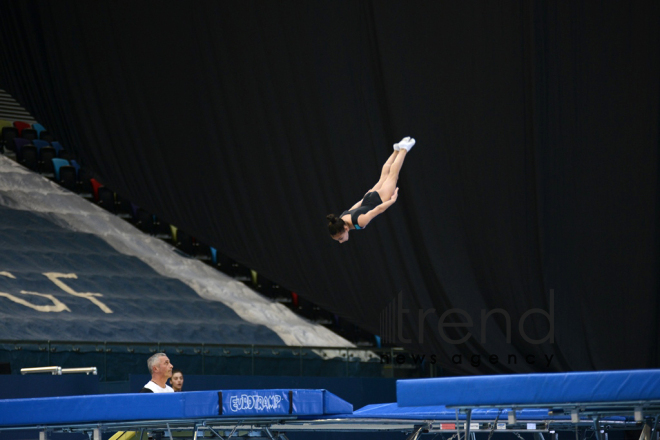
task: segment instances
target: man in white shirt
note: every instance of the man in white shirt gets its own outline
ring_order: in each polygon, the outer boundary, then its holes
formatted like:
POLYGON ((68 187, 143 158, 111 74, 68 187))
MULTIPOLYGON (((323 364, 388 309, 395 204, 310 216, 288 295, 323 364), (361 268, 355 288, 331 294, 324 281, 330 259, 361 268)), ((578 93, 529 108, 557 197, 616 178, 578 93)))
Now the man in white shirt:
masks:
POLYGON ((166 382, 172 375, 173 366, 170 362, 169 358, 163 353, 156 353, 148 359, 147 364, 152 377, 152 378, 142 389, 139 393, 169 393, 174 391, 166 382))

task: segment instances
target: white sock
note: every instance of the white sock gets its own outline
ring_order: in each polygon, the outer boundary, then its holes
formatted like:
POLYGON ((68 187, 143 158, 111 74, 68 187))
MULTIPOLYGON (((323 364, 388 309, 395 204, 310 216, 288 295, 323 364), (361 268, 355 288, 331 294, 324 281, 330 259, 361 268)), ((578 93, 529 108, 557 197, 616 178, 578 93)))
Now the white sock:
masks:
POLYGON ((410 151, 415 144, 416 142, 417 141, 413 138, 407 137, 399 143, 399 148, 401 149, 405 149, 406 151, 410 151))

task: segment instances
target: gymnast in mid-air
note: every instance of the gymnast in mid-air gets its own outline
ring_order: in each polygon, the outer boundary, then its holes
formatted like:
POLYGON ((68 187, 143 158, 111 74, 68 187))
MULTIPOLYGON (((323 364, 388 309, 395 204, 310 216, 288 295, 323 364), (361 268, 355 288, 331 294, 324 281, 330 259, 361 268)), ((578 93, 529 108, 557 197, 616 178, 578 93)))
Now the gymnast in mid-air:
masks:
POLYGON ((394 151, 383 166, 380 178, 376 185, 357 203, 338 217, 333 214, 327 216, 329 231, 332 238, 341 244, 349 240, 349 231, 363 229, 377 216, 386 210, 397 200, 398 194, 397 180, 406 155, 415 144, 415 139, 406 137, 394 146, 394 151))

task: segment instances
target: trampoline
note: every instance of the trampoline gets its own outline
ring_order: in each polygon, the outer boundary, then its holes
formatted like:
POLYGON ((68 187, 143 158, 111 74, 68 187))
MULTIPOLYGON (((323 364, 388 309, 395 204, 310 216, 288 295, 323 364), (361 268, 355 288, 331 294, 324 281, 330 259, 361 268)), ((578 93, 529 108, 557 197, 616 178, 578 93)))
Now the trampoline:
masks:
POLYGON ((37 429, 44 440, 47 433, 86 433, 95 440, 100 440, 102 432, 133 431, 142 438, 145 432, 151 433, 152 438, 213 437, 223 439, 234 436, 269 439, 286 439, 286 433, 298 431, 343 431, 366 432, 400 431, 413 440, 423 434, 452 433, 460 439, 474 439, 477 431, 492 434, 530 432, 539 440, 562 430, 591 429, 597 439, 611 430, 641 430, 644 438, 656 439, 660 407, 660 370, 488 376, 401 380, 397 381, 397 403, 373 404, 354 411, 351 404, 326 390, 295 389, 201 391, 165 394, 123 394, 0 400, 0 431, 37 429))

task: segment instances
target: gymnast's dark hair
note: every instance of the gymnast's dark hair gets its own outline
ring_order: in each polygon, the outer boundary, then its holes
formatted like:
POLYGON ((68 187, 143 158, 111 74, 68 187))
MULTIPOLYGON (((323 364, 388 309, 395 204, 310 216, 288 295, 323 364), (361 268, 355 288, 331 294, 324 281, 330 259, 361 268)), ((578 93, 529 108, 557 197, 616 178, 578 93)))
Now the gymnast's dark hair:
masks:
POLYGON ((333 236, 343 233, 346 223, 340 218, 333 214, 330 214, 326 216, 329 223, 328 224, 330 235, 333 236))

